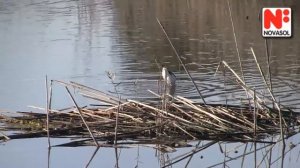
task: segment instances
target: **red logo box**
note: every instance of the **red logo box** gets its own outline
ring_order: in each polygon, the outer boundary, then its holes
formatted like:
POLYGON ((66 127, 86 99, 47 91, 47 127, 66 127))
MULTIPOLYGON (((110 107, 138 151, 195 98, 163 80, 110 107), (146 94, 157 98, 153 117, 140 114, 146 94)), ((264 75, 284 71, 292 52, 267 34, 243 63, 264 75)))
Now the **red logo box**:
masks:
POLYGON ((291 37, 292 35, 292 12, 291 8, 263 8, 262 11, 262 36, 265 37, 291 37))

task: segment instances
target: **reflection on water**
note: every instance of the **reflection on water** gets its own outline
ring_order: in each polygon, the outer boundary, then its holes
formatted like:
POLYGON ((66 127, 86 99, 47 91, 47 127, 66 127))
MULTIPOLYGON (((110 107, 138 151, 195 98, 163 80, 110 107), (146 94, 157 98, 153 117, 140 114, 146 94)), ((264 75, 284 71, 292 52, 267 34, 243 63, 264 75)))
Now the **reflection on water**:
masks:
MULTIPOLYGON (((171 40, 205 97, 212 102, 224 102, 226 96, 221 94, 224 90, 222 73, 213 76, 220 60, 225 60, 241 75, 229 12, 226 1, 218 2, 190 0, 186 1, 136 1, 120 0, 110 1, 106 0, 70 1, 24 1, 20 2, 4 0, 1 3, 0 14, 1 55, 0 70, 1 88, 0 107, 5 109, 18 110, 23 109, 28 105, 44 106, 44 78, 46 74, 52 79, 75 80, 103 90, 110 90, 111 86, 105 74, 106 69, 116 72, 116 79, 122 82, 120 86, 124 97, 148 97, 152 96, 146 89, 157 91, 160 71, 157 64, 164 64, 175 73, 178 78, 176 94, 198 99, 198 95, 179 63, 156 21, 156 17, 161 21, 171 40)), ((261 37, 259 15, 262 6, 293 6, 294 18, 294 37, 290 39, 269 39, 268 42, 271 55, 271 69, 276 95, 281 97, 282 102, 290 104, 297 104, 298 96, 286 91, 299 89, 295 87, 289 87, 279 81, 283 80, 291 86, 297 86, 299 73, 299 59, 298 39, 299 21, 298 2, 256 2, 230 1, 238 47, 247 84, 260 90, 263 84, 249 48, 253 47, 263 70, 267 73, 267 60, 265 52, 265 40, 261 37)), ((239 89, 228 86, 227 91, 239 91, 239 89)), ((239 98, 226 95, 234 100, 239 98)))
MULTIPOLYGON (((244 167, 254 166, 254 147, 252 143, 222 143, 220 144, 213 144, 208 148, 194 155, 188 167, 207 167, 217 165, 214 167, 220 167, 225 164, 229 167, 242 167, 242 163, 244 167), (245 158, 243 162, 241 158, 245 153, 245 158)), ((89 165, 89 167, 115 167, 115 157, 114 148, 79 147, 75 148, 61 147, 52 147, 49 154, 49 167, 71 167, 80 168, 89 165)), ((10 141, 5 144, 5 146, 1 146, 1 155, 0 159, 2 167, 47 167, 48 152, 47 145, 47 138, 38 138, 40 139, 18 140, 10 141), (18 156, 18 162, 15 161, 15 156, 18 156), (11 156, 9 158, 4 156, 11 156)), ((162 153, 159 155, 154 149, 141 145, 140 147, 124 148, 119 148, 119 163, 120 167, 136 167, 151 168, 160 166, 159 161, 165 159, 164 161, 167 165, 171 161, 175 161, 183 155, 191 151, 196 147, 176 148, 177 151, 172 153, 162 153)), ((261 167, 268 167, 269 164, 267 159, 263 161, 262 159, 273 145, 272 157, 274 158, 270 161, 271 167, 280 167, 281 152, 277 152, 281 150, 280 145, 264 144, 257 144, 257 164, 261 167)), ((298 167, 297 159, 298 155, 297 147, 299 146, 299 142, 295 143, 295 139, 292 144, 289 140, 286 151, 289 151, 286 156, 285 167, 294 168, 298 167)), ((184 161, 174 164, 173 167, 183 168, 187 163, 188 159, 184 160, 184 161)), ((55 139, 56 144, 67 142, 63 139, 55 139)), ((199 147, 209 144, 209 142, 201 141, 199 147)))
MULTIPOLYGON (((116 80, 122 82, 119 86, 123 97, 137 97, 142 98, 153 97, 147 90, 158 91, 160 86, 158 82, 160 73, 157 63, 165 65, 174 72, 177 78, 176 94, 195 99, 199 99, 197 92, 179 63, 156 21, 156 17, 161 21, 175 47, 207 101, 211 103, 224 103, 226 99, 235 101, 239 99, 244 92, 227 81, 224 89, 222 72, 213 76, 220 60, 224 60, 241 75, 232 28, 226 1, 208 0, 189 0, 185 1, 157 0, 150 1, 146 0, 46 0, 42 1, 32 0, 17 1, 13 0, 0 0, 0 79, 1 83, 0 92, 0 109, 23 110, 29 105, 44 106, 45 102, 44 78, 46 74, 52 79, 73 80, 106 91, 113 91, 110 81, 106 76, 105 71, 110 70, 116 72, 116 80)), ((273 82, 274 94, 284 104, 299 108, 299 83, 300 65, 299 36, 300 2, 291 0, 282 2, 268 1, 248 1, 230 0, 238 47, 241 57, 246 83, 260 92, 265 93, 265 88, 250 51, 252 46, 264 71, 268 76, 265 41, 261 36, 261 27, 259 19, 260 9, 265 6, 291 6, 294 14, 294 37, 290 39, 268 39, 271 58, 271 71, 273 82)), ((64 94, 58 92, 54 94, 56 101, 54 106, 59 107, 67 105, 64 94)))

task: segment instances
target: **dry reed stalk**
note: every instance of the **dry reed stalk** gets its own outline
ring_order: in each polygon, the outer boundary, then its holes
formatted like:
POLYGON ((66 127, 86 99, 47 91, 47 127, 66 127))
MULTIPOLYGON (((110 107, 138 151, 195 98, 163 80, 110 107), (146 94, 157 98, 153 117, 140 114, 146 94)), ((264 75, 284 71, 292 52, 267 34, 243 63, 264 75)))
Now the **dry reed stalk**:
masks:
POLYGON ((189 0, 186 0, 187 8, 190 9, 190 4, 189 0))
MULTIPOLYGON (((227 69, 223 68, 223 81, 225 96, 225 104, 227 109, 228 105, 228 101, 227 94, 226 85, 227 87, 226 80, 226 70, 227 69)), ((221 62, 220 62, 215 73, 216 74, 221 64, 221 62)))
POLYGON ((75 100, 67 86, 65 87, 68 93, 77 109, 79 113, 81 118, 89 132, 93 140, 97 147, 98 145, 99 147, 99 144, 97 140, 95 138, 88 125, 85 120, 81 111, 75 100))
POLYGON ((265 38, 265 42, 266 52, 267 62, 268 68, 269 80, 269 84, 271 92, 273 92, 272 76, 271 72, 270 61, 270 56, 268 44, 268 40, 269 39, 265 38))
POLYGON ((206 102, 199 89, 195 82, 191 76, 189 72, 183 62, 178 53, 176 49, 169 38, 169 37, 161 23, 157 17, 156 19, 165 36, 169 43, 171 47, 178 59, 181 65, 182 66, 189 77, 197 91, 201 98, 204 104, 206 105, 206 102))
POLYGON ((254 106, 253 115, 254 129, 254 136, 256 140, 257 123, 257 115, 256 117, 257 113, 257 106, 256 108, 257 103, 256 98, 256 93, 254 89, 254 106))
POLYGON ((276 100, 268 84, 267 83, 265 76, 262 70, 260 65, 259 64, 253 49, 252 46, 250 49, 251 51, 257 66, 262 78, 263 78, 264 84, 266 85, 267 89, 271 96, 271 97, 275 103, 276 106, 278 110, 280 109, 279 105, 276 100))
MULTIPOLYGON (((167 100, 168 102, 167 98, 168 100, 167 95, 167 86, 168 88, 167 83, 167 79, 166 79, 164 80, 163 81, 163 89, 162 100, 161 98, 162 102, 162 110, 169 112, 167 110, 167 100)), ((167 74, 164 75, 167 76, 167 74)), ((165 73, 167 73, 166 71, 165 73)))
POLYGON ((48 80, 47 75, 45 79, 46 95, 46 110, 47 116, 46 121, 47 119, 46 124, 47 134, 48 148, 52 147, 51 146, 50 139, 49 124, 49 109, 50 105, 49 100, 49 93, 48 84, 48 80))
POLYGON ((197 111, 198 112, 200 112, 216 120, 221 123, 222 123, 222 119, 217 116, 214 115, 209 112, 208 112, 204 110, 199 106, 197 106, 191 103, 190 101, 188 102, 184 101, 187 99, 182 99, 182 97, 176 97, 179 98, 175 100, 181 100, 182 102, 183 103, 193 109, 197 111))
POLYGON ((7 140, 8 140, 12 139, 6 135, 1 131, 0 130, 0 134, 7 140))
POLYGON ((173 103, 170 105, 173 107, 183 114, 188 117, 192 120, 197 121, 195 122, 200 122, 200 120, 199 120, 186 112, 178 107, 173 103))
POLYGON ((102 102, 108 104, 108 105, 112 105, 117 106, 117 102, 114 100, 110 98, 105 96, 106 95, 100 95, 96 93, 92 93, 84 91, 81 91, 80 94, 85 97, 88 98, 102 102))
POLYGON ((115 145, 115 157, 116 159, 115 168, 119 168, 119 160, 118 149, 115 145))
POLYGON ((172 114, 167 112, 163 110, 161 110, 151 106, 145 104, 134 100, 127 100, 130 102, 141 105, 142 106, 143 106, 158 112, 162 114, 166 114, 164 115, 169 116, 176 119, 186 123, 192 124, 193 123, 189 121, 184 119, 172 114))
MULTIPOLYGON (((68 115, 73 117, 74 116, 81 116, 73 110, 77 109, 76 108, 76 107, 72 108, 67 108, 70 109, 68 112, 63 113, 63 114, 68 115)), ((49 114, 51 113, 58 114, 62 114, 62 111, 61 110, 49 109, 49 114)), ((30 105, 31 106, 27 106, 31 108, 45 111, 46 109, 46 108, 34 106, 30 105)))
POLYGON ((254 142, 254 167, 256 168, 257 166, 257 144, 258 143, 254 142))
MULTIPOLYGON (((210 124, 208 125, 213 125, 209 130, 209 131, 213 131, 212 130, 217 128, 219 131, 223 131, 223 132, 227 130, 225 129, 230 130, 229 128, 224 129, 224 127, 219 124, 214 123, 208 120, 205 120, 208 118, 204 116, 194 112, 193 115, 198 117, 199 123, 206 123, 210 124), (200 121, 201 118, 204 118, 201 121, 201 122, 200 121)), ((188 106, 190 105, 186 102, 180 99, 176 98, 174 99, 176 100, 188 106)), ((197 111, 199 110, 197 109, 193 109, 197 111)), ((204 114, 208 115, 205 113, 204 113, 204 114)), ((220 122, 219 120, 218 122, 220 122)))
MULTIPOLYGON (((229 1, 231 0, 227 0, 227 3, 229 11, 231 24, 234 38, 235 45, 238 57, 240 69, 242 76, 242 78, 246 86, 246 82, 245 79, 242 65, 241 58, 238 45, 237 41, 237 37, 236 36, 234 24, 232 14, 230 2, 229 1)), ((251 102, 249 98, 249 94, 246 90, 246 95, 249 102, 249 108, 251 112, 251 102)), ((226 101, 226 106, 227 104, 227 99, 226 101)))
MULTIPOLYGON (((47 111, 47 108, 34 106, 32 105, 31 105, 27 106, 27 107, 40 110, 45 111, 47 111)), ((58 110, 52 109, 48 111, 51 111, 49 112, 56 113, 60 113, 60 111, 58 110)))
MULTIPOLYGON (((232 161, 245 156, 251 154, 255 152, 256 151, 252 151, 245 153, 236 157, 231 158, 222 162, 209 166, 208 168, 212 168, 225 163, 232 161)), ((269 144, 269 145, 264 146, 257 149, 257 151, 258 151, 272 145, 273 144, 269 144)))
POLYGON ((181 96, 177 96, 178 98, 179 99, 190 104, 194 104, 194 101, 187 99, 181 96))
POLYGON ((53 80, 50 80, 50 86, 49 90, 50 94, 49 101, 49 111, 51 112, 52 107, 52 103, 53 89, 53 80))
POLYGON ((50 168, 50 160, 51 152, 51 148, 48 148, 47 157, 47 168, 50 168))
MULTIPOLYGON (((191 155, 188 160, 185 166, 185 168, 187 168, 194 155, 191 155)), ((195 149, 199 147, 201 141, 200 141, 196 144, 195 149)), ((219 144, 219 143, 218 142, 218 144, 219 144)))
POLYGON ((194 140, 198 139, 186 130, 184 129, 174 122, 173 121, 173 125, 178 128, 186 134, 193 138, 194 140))
POLYGON ((158 94, 148 89, 147 91, 159 98, 160 98, 162 97, 158 94))
POLYGON ((234 38, 235 45, 239 61, 240 68, 242 76, 243 81, 245 82, 245 80, 242 66, 240 54, 238 46, 237 39, 235 31, 234 23, 233 21, 232 12, 229 0, 227 0, 227 3, 229 11, 231 24, 234 38))
MULTIPOLYGON (((250 89, 246 84, 234 70, 228 65, 226 61, 222 61, 223 65, 225 65, 232 73, 238 80, 242 85, 242 86, 246 88, 247 93, 251 93, 250 94, 252 97, 253 99, 253 90, 250 89)), ((257 99, 261 102, 263 101, 258 97, 257 99)))
MULTIPOLYGON (((190 129, 197 130, 199 132, 209 132, 207 131, 216 132, 221 130, 216 130, 216 129, 215 127, 211 127, 211 128, 203 126, 197 125, 193 125, 181 123, 181 124, 186 126, 187 127, 192 128, 190 129)), ((221 127, 216 124, 216 128, 217 126, 219 127, 221 127)), ((206 121, 203 121, 204 124, 206 121)), ((213 125, 212 123, 211 125, 213 125)))
POLYGON ((88 94, 82 93, 78 93, 81 95, 86 98, 87 98, 98 101, 105 104, 109 106, 112 106, 116 105, 114 102, 110 101, 108 101, 104 99, 97 97, 92 96, 88 94))
MULTIPOLYGON (((119 107, 119 105, 114 105, 116 106, 113 106, 109 108, 102 110, 105 111, 109 111, 115 109, 119 107)), ((125 102, 121 104, 120 103, 120 107, 122 107, 126 105, 130 104, 130 102, 125 102)))
POLYGON ((111 102, 112 104, 117 105, 118 103, 118 98, 115 97, 103 92, 87 86, 73 82, 67 83, 62 81, 56 80, 52 80, 55 82, 64 86, 70 86, 79 90, 81 93, 82 94, 90 98, 95 98, 97 100, 101 100, 101 98, 102 98, 107 101, 111 102))
MULTIPOLYGON (((253 97, 254 93, 253 90, 249 88, 246 84, 238 75, 227 63, 228 62, 222 61, 223 65, 225 65, 233 74, 238 80, 238 81, 241 85, 242 87, 246 92, 247 93, 253 98, 255 97, 253 97)), ((262 107, 260 104, 263 104, 263 102, 256 94, 258 102, 260 103, 259 105, 261 109, 262 107)))
POLYGON ((225 161, 228 155, 226 143, 225 146, 224 156, 223 163, 223 168, 229 167, 227 166, 225 161))
POLYGON ((96 155, 98 151, 100 148, 100 146, 97 146, 90 159, 86 165, 85 168, 88 168, 90 164, 96 155))
POLYGON ((166 165, 165 165, 161 168, 165 168, 173 165, 174 164, 179 162, 189 157, 194 155, 199 152, 215 144, 216 142, 217 144, 217 141, 214 141, 210 142, 198 148, 193 149, 193 150, 182 155, 176 157, 167 162, 166 165))
MULTIPOLYGON (((281 158, 282 156, 281 164, 281 168, 285 167, 284 166, 285 151, 285 146, 286 148, 284 133, 283 126, 283 122, 282 124, 283 119, 281 115, 280 118, 280 136, 282 140, 282 153, 280 154, 282 154, 281 158)), ((279 114, 281 114, 281 109, 279 109, 279 114)))
MULTIPOLYGON (((300 145, 300 143, 296 143, 298 144, 294 144, 295 147, 289 149, 285 152, 284 152, 283 156, 284 156, 290 152, 291 150, 296 149, 294 148, 298 145, 300 145)), ((282 159, 282 156, 280 156, 272 162, 271 165, 275 163, 279 160, 282 159)), ((299 156, 298 155, 298 157, 299 157, 299 156)))
MULTIPOLYGON (((183 101, 184 104, 192 108, 198 112, 200 112, 216 120, 220 123, 226 124, 224 123, 226 123, 230 125, 233 125, 240 128, 245 129, 249 129, 246 127, 242 126, 238 124, 233 123, 217 116, 213 114, 209 113, 213 111, 212 110, 208 111, 210 112, 206 111, 199 106, 197 106, 193 104, 191 104, 187 102, 183 101)), ((226 127, 227 130, 234 130, 229 127, 226 127)), ((212 109, 211 107, 210 109, 212 109)))
MULTIPOLYGON (((112 113, 116 115, 119 115, 119 117, 127 118, 132 120, 138 123, 143 123, 142 119, 140 118, 135 118, 135 116, 134 116, 120 112, 119 113, 114 111, 110 111, 110 113, 112 113)), ((94 113, 101 114, 107 114, 107 112, 101 112, 97 111, 94 113)))
MULTIPOLYGON (((159 112, 157 111, 156 110, 155 119, 156 125, 159 125, 161 122, 161 117, 159 112)), ((149 92, 159 98, 162 99, 163 97, 158 94, 157 94, 154 92, 148 89, 148 93, 149 92)), ((157 129, 156 132, 156 134, 158 134, 162 131, 158 129, 157 129)), ((158 84, 158 88, 161 88, 159 86, 159 82, 158 84)))
MULTIPOLYGON (((200 114, 193 112, 192 117, 195 119, 193 120, 198 120, 199 122, 200 124, 200 122, 205 123, 207 123, 214 126, 214 127, 218 127, 221 128, 223 127, 218 124, 211 122, 207 120, 202 120, 208 117, 203 116, 203 114, 200 114), (197 116, 199 119, 196 119, 197 116), (199 120, 202 119, 201 121, 199 120)), ((176 98, 173 99, 178 100, 176 101, 180 102, 188 106, 187 102, 184 101, 180 99, 176 98)), ((193 109, 196 110, 198 109, 193 109)))
MULTIPOLYGON (((225 114, 226 112, 229 113, 234 113, 231 115, 234 119, 238 120, 246 125, 251 126, 249 127, 254 127, 253 123, 251 121, 247 120, 247 117, 241 113, 236 113, 236 112, 229 109, 228 108, 220 107, 221 108, 217 108, 223 110, 225 114), (238 116, 240 117, 237 117, 238 116)), ((264 130, 264 128, 260 127, 257 128, 260 130, 264 130)))
MULTIPOLYGON (((104 96, 109 98, 117 102, 119 101, 118 98, 118 97, 113 96, 101 91, 87 86, 71 81, 70 82, 71 84, 75 86, 75 88, 80 88, 78 89, 82 88, 82 90, 86 90, 92 93, 98 93, 100 95, 104 95, 104 96)), ((121 101, 122 103, 124 102, 122 101, 121 101)))
POLYGON ((216 108, 215 110, 227 116, 229 116, 229 117, 234 119, 240 122, 249 126, 249 128, 247 127, 243 127, 245 131, 246 130, 251 130, 252 125, 253 127, 252 123, 244 122, 246 121, 239 118, 229 114, 228 111, 224 111, 220 109, 216 108))
POLYGON ((248 141, 245 146, 242 158, 241 167, 243 168, 244 166, 245 154, 247 150, 248 145, 248 141))
POLYGON ((106 117, 103 117, 98 115, 92 114, 95 113, 94 111, 86 109, 81 109, 82 114, 84 114, 91 117, 101 119, 105 121, 115 121, 106 117))
MULTIPOLYGON (((254 113, 253 115, 254 129, 253 133, 254 131, 254 135, 253 138, 254 136, 254 141, 256 141, 256 133, 257 121, 256 114, 257 110, 256 112, 257 109, 256 104, 257 106, 256 92, 254 89, 254 108, 253 113, 254 113)), ((254 152, 255 150, 254 155, 254 167, 257 167, 257 151, 256 153, 257 149, 257 144, 258 143, 254 142, 254 152)))
MULTIPOLYGON (((120 106, 120 102, 119 100, 119 102, 119 104, 117 110, 115 122, 115 137, 114 144, 116 147, 117 143, 117 138, 118 130, 119 118, 120 106)), ((116 149, 116 154, 117 152, 117 147, 116 149)), ((119 99, 120 100, 120 99, 121 99, 119 95, 119 99)), ((118 163, 117 164, 117 168, 118 168, 118 163)), ((116 158, 117 160, 118 161, 118 158, 116 158)), ((119 94, 117 92, 118 96, 119 94)), ((116 88, 115 89, 116 91, 116 88)))
POLYGON ((279 114, 280 121, 280 123, 282 118, 283 120, 283 121, 286 127, 287 127, 287 125, 285 121, 282 117, 281 111, 280 108, 280 104, 278 104, 278 103, 275 98, 275 97, 270 88, 268 84, 267 83, 265 76, 257 60, 256 56, 252 47, 251 48, 250 47, 251 51, 256 63, 261 75, 266 86, 268 91, 270 94, 273 101, 274 102, 279 114))
MULTIPOLYGON (((269 150, 270 152, 269 151, 270 155, 268 161, 268 166, 270 167, 271 166, 272 158, 272 152, 273 146, 271 146, 269 150)), ((273 142, 273 138, 272 136, 272 140, 273 142)))
MULTIPOLYGON (((270 146, 270 148, 266 150, 266 154, 264 154, 261 160, 257 166, 258 167, 260 167, 263 162, 265 159, 266 157, 269 161, 270 158, 267 158, 267 156, 272 149, 275 145, 276 144, 274 144, 270 146)), ((270 167, 270 166, 271 165, 267 166, 270 167)), ((266 163, 266 165, 267 165, 267 164, 266 163)))

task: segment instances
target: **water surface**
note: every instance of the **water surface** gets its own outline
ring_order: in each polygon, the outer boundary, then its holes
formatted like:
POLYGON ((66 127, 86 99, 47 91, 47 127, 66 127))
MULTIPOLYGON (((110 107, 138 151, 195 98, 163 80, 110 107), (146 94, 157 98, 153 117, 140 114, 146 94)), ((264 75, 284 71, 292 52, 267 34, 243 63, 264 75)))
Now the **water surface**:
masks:
MULTIPOLYGON (((230 0, 234 28, 233 32, 227 1, 207 0, 189 0, 185 1, 157 0, 153 1, 141 0, 48 0, 41 1, 33 0, 0 0, 0 111, 34 110, 27 105, 45 107, 45 77, 66 81, 70 80, 79 82, 107 92, 113 92, 114 88, 105 71, 111 71, 116 74, 115 82, 121 82, 118 88, 124 98, 145 98, 154 97, 146 89, 159 90, 157 82, 160 78, 160 70, 156 63, 165 65, 177 75, 177 89, 176 94, 201 101, 199 96, 176 57, 157 22, 156 17, 160 20, 179 54, 208 103, 225 103, 227 98, 231 103, 239 103, 240 99, 245 97, 244 92, 228 80, 224 84, 222 72, 214 76, 215 71, 220 61, 225 60, 241 76, 237 48, 240 55, 246 83, 260 92, 268 95, 250 50, 252 46, 264 72, 268 77, 265 39, 261 37, 261 26, 259 14, 262 7, 269 6, 291 6, 293 10, 294 21, 293 38, 285 39, 268 39, 268 46, 270 50, 271 70, 274 92, 277 98, 284 104, 296 109, 299 108, 300 53, 299 48, 300 37, 299 33, 300 3, 296 1, 275 2, 271 1, 246 1, 230 0), (236 46, 233 33, 235 33, 237 42, 236 46)), ((0 148, 1 163, 6 163, 4 167, 16 167, 27 165, 27 167, 45 167, 47 150, 43 139, 24 141, 11 141, 0 148), (18 154, 25 157, 17 163, 12 160, 18 154), (36 146, 32 156, 26 154, 31 150, 31 146, 36 146), (39 162, 28 162, 33 159, 39 162)), ((54 108, 61 108, 72 104, 62 87, 54 86, 54 108)), ((86 148, 70 149, 66 154, 75 157, 73 150, 79 154, 75 158, 82 158, 86 148)), ((75 159, 66 160, 67 167, 82 167, 86 162, 79 160, 76 165, 71 165, 75 159)), ((59 159, 53 159, 53 167, 65 167, 59 159)), ((63 156, 63 149, 55 149, 55 157, 63 156)), ((151 162, 147 156, 142 167, 146 167, 146 162, 151 162)), ((154 157, 153 151, 145 155, 154 157)), ((78 97, 83 105, 87 102, 78 97)), ((112 160, 110 167, 115 166, 112 160)), ((104 163, 99 161, 98 166, 104 163)), ((102 153, 100 158, 105 157, 102 153)), ((92 153, 92 149, 87 153, 92 153)))

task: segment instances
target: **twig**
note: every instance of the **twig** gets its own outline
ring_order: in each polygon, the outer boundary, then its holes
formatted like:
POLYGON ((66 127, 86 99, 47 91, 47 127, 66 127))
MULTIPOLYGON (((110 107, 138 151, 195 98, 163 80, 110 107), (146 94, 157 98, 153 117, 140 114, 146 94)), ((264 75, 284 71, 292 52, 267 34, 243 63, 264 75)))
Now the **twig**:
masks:
POLYGON ((97 147, 98 145, 99 147, 99 144, 97 140, 95 138, 88 125, 85 120, 81 111, 75 100, 67 86, 65 87, 68 93, 77 109, 79 113, 81 118, 89 132, 97 147))

